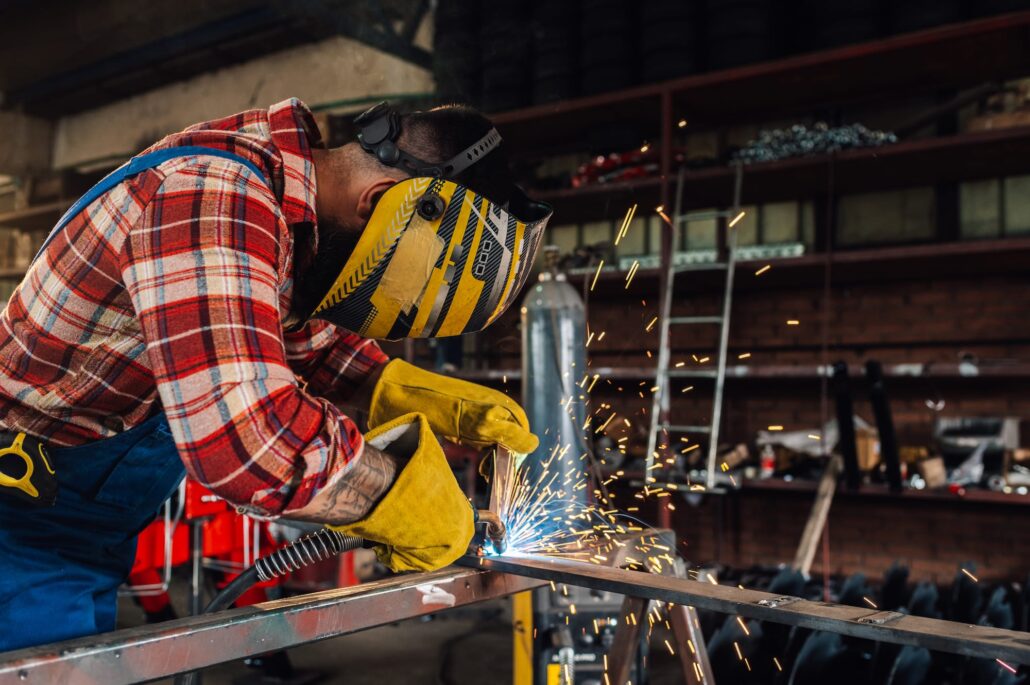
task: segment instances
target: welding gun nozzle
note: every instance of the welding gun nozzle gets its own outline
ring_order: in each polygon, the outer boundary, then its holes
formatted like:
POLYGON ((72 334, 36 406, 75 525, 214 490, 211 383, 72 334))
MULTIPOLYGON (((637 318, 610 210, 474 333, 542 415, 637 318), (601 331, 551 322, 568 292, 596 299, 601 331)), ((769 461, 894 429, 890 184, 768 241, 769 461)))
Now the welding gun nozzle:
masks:
POLYGON ((479 521, 486 523, 486 534, 493 544, 495 549, 499 553, 503 553, 506 548, 506 526, 497 514, 488 510, 480 510, 477 512, 479 521))

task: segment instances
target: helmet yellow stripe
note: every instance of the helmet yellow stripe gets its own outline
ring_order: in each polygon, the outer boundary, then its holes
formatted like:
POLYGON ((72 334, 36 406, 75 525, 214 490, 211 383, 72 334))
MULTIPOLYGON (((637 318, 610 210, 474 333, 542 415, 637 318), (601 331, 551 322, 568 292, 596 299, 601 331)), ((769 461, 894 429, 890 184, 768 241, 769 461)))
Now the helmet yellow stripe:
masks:
MULTIPOLYGON (((314 310, 315 314, 336 304, 356 289, 373 271, 375 267, 400 235, 414 211, 417 201, 432 179, 424 178, 418 178, 391 187, 379 200, 383 210, 392 209, 391 220, 384 230, 378 233, 373 230, 364 230, 354 250, 327 294, 314 310)), ((377 205, 377 212, 381 209, 377 205)))
POLYGON ((473 238, 468 257, 465 262, 450 308, 440 328, 440 335, 454 335, 463 331, 474 310, 483 288, 490 286, 473 277, 472 271, 484 231, 483 223, 491 205, 484 197, 481 208, 474 208, 474 200, 470 198, 470 211, 464 231, 473 231, 473 238))
POLYGON ((501 313, 506 309, 506 304, 517 275, 522 268, 528 267, 531 265, 524 265, 525 256, 522 252, 523 237, 526 229, 526 223, 515 221, 516 232, 515 235, 514 248, 509 270, 505 283, 504 288, 494 310, 490 315, 488 321, 492 322, 501 313))
MULTIPOLYGON (((453 267, 456 247, 460 245, 468 226, 471 209, 471 197, 466 194, 462 203, 450 241, 446 248, 446 257, 440 267, 434 270, 418 309, 417 315, 413 323, 409 337, 420 337, 433 309, 433 304, 438 297, 446 293, 446 288, 453 284, 443 283, 449 267, 453 267)), ((446 183, 440 196, 445 196, 449 206, 457 186, 452 183, 446 183)), ((451 279, 456 283, 458 275, 454 274, 451 279)))

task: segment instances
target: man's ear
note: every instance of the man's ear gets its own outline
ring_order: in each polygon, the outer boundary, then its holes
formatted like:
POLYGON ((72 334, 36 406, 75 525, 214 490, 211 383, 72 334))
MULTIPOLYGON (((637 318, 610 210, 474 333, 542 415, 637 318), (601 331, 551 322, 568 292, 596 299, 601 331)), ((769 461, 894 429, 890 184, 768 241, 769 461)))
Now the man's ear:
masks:
POLYGON ((386 176, 380 176, 364 187, 359 196, 356 211, 359 218, 364 221, 368 221, 375 208, 380 198, 387 190, 398 182, 397 179, 386 176))

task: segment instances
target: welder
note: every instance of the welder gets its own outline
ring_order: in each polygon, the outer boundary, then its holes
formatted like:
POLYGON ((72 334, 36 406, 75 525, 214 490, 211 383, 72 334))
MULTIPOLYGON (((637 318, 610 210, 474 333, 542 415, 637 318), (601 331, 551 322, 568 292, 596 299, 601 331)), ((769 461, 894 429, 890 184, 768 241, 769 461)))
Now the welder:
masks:
POLYGON ((293 98, 277 105, 195 125, 159 141, 97 184, 56 224, 0 318, 0 651, 114 629, 117 592, 130 569, 136 536, 187 473, 247 514, 324 523, 376 542, 378 559, 396 571, 437 569, 463 554, 473 533, 473 510, 449 468, 436 436, 476 446, 500 445, 525 454, 538 445, 521 408, 501 392, 431 373, 384 354, 375 339, 453 336, 486 328, 513 302, 527 277, 551 209, 529 199, 513 182, 503 141, 488 119, 470 108, 452 105, 403 115, 383 102, 355 119, 355 141, 328 150, 306 105, 293 98), (358 429, 358 414, 367 415, 368 432, 358 429))

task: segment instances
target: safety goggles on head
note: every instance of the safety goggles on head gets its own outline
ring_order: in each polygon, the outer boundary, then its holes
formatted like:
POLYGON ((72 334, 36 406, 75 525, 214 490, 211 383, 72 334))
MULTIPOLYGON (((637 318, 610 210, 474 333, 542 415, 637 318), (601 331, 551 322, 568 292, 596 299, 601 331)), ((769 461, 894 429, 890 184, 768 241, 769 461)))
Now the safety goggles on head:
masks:
POLYGON ((552 211, 548 205, 532 201, 516 186, 507 205, 503 207, 448 178, 475 163, 501 142, 495 129, 447 162, 430 165, 397 148, 400 118, 382 103, 354 120, 361 128, 358 138, 363 148, 385 163, 417 174, 390 187, 379 200, 355 248, 312 316, 370 338, 443 337, 483 330, 511 305, 528 277, 552 211))

